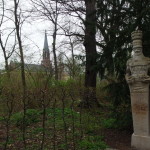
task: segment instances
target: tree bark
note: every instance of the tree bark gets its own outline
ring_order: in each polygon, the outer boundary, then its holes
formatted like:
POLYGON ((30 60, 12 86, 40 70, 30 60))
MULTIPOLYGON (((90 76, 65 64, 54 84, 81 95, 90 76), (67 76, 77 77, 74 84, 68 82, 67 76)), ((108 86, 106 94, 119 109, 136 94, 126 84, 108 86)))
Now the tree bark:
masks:
POLYGON ((54 60, 55 74, 55 80, 58 80, 59 79, 58 74, 58 65, 57 61, 56 48, 56 42, 57 32, 57 28, 58 14, 58 4, 57 0, 56 1, 55 5, 56 5, 55 9, 56 11, 56 15, 54 16, 54 20, 53 24, 54 22, 54 27, 53 40, 53 50, 54 60))
POLYGON ((21 65, 21 72, 22 88, 22 94, 23 110, 23 130, 22 128, 23 132, 22 134, 23 138, 24 147, 26 150, 26 123, 25 125, 26 117, 26 91, 27 89, 26 84, 25 71, 24 56, 22 42, 20 32, 21 28, 20 27, 20 15, 18 15, 18 9, 19 1, 15 0, 14 1, 14 9, 15 25, 16 32, 19 48, 20 53, 21 65))
POLYGON ((57 28, 57 24, 55 24, 55 27, 53 35, 53 50, 54 60, 55 74, 55 80, 58 80, 58 67, 57 62, 56 49, 56 42, 57 28))
POLYGON ((74 46, 70 36, 69 37, 69 38, 71 49, 72 62, 71 73, 72 71, 71 75, 74 80, 75 76, 75 65, 74 52, 74 46))
MULTIPOLYGON (((5 69, 7 73, 7 76, 10 77, 9 70, 8 57, 7 58, 5 47, 3 45, 1 37, 0 38, 0 44, 3 51, 3 53, 5 61, 5 69)), ((1 36, 1 35, 0 34, 0 36, 1 36)))
POLYGON ((96 46, 96 10, 95 5, 96 7, 96 0, 85 0, 86 12, 85 29, 85 38, 84 43, 86 54, 86 60, 85 77, 85 89, 84 94, 83 105, 90 107, 99 106, 99 104, 96 97, 96 78, 97 74, 96 67, 96 59, 97 55, 96 46))

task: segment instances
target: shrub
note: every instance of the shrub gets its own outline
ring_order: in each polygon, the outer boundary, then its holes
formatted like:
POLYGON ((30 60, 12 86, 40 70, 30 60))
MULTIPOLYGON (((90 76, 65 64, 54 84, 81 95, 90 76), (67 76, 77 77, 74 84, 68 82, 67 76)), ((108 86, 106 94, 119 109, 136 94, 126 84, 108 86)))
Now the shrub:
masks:
POLYGON ((115 119, 117 124, 118 124, 118 128, 131 129, 132 129, 132 121, 131 106, 129 90, 128 86, 125 80, 120 81, 116 81, 112 79, 110 82, 110 83, 106 88, 106 89, 109 93, 109 95, 108 99, 112 106, 111 110, 112 112, 110 117, 115 119))

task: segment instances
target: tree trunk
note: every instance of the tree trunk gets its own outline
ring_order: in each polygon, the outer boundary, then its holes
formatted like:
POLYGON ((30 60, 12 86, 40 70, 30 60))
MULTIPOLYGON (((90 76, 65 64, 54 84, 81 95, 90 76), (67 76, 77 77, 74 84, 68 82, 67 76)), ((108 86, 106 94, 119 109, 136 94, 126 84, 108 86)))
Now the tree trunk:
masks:
POLYGON ((69 37, 71 49, 72 61, 72 66, 71 70, 73 71, 71 71, 72 73, 71 72, 72 76, 73 80, 75 77, 75 65, 74 52, 74 48, 72 40, 71 42, 71 37, 69 37))
POLYGON ((53 40, 53 49, 54 61, 54 65, 55 71, 54 69, 55 73, 55 80, 58 80, 59 79, 58 74, 58 66, 57 61, 56 48, 56 42, 57 30, 57 26, 58 14, 57 10, 58 12, 57 0, 56 1, 56 8, 55 6, 56 11, 56 15, 53 24, 54 22, 54 27, 53 40))
POLYGON ((3 51, 3 53, 5 61, 5 68, 8 78, 10 77, 9 67, 8 60, 8 56, 7 58, 5 47, 3 45, 1 37, 0 38, 0 44, 3 51))
POLYGON ((54 65, 55 71, 54 69, 55 73, 55 80, 58 80, 58 67, 57 62, 56 49, 56 38, 57 30, 56 32, 57 28, 55 24, 55 29, 53 30, 55 30, 53 34, 53 49, 54 61, 54 65))
POLYGON ((96 59, 97 55, 96 46, 96 37, 95 39, 96 31, 96 7, 95 9, 96 4, 96 0, 85 0, 86 12, 85 29, 85 39, 84 43, 86 54, 86 60, 85 77, 85 89, 84 93, 83 106, 90 107, 99 106, 99 104, 96 97, 96 78, 97 74, 96 67, 96 59))
POLYGON ((26 86, 25 70, 24 57, 22 43, 20 32, 21 28, 20 27, 20 21, 19 23, 20 19, 18 13, 18 9, 19 1, 15 0, 14 1, 14 9, 15 25, 16 32, 19 48, 20 53, 21 65, 21 74, 22 86, 22 90, 23 94, 22 92, 23 96, 22 94, 23 110, 23 130, 22 128, 23 132, 22 134, 23 138, 24 147, 26 150, 26 123, 25 125, 26 117, 26 89, 27 91, 26 86))

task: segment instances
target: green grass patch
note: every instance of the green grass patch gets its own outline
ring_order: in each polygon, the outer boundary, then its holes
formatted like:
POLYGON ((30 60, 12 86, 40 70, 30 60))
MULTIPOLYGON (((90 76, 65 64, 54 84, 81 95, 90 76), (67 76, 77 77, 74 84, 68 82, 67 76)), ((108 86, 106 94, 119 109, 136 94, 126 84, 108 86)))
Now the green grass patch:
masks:
MULTIPOLYGON (((35 109, 28 109, 26 112, 25 120, 25 124, 27 125, 31 125, 32 123, 36 123, 40 121, 40 111, 35 109)), ((22 126, 23 124, 23 116, 24 116, 23 112, 20 112, 16 113, 12 115, 10 121, 11 119, 11 122, 17 126, 22 126)))
POLYGON ((103 138, 100 136, 89 136, 79 142, 78 144, 78 148, 84 150, 103 150, 107 148, 108 147, 104 141, 103 143, 103 138))
POLYGON ((102 119, 101 121, 102 127, 107 128, 117 128, 116 121, 116 119, 112 118, 108 118, 106 119, 102 119))

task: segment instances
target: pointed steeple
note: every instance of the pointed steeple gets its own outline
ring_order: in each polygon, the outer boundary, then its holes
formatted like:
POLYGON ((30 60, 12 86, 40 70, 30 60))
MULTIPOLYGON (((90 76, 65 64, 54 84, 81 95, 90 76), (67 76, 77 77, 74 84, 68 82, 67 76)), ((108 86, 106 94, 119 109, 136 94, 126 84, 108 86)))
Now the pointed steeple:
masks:
POLYGON ((41 62, 42 65, 47 68, 51 68, 50 55, 48 44, 47 36, 46 29, 45 32, 45 37, 44 41, 43 54, 43 60, 41 62))
POLYGON ((45 35, 44 44, 43 51, 49 52, 49 50, 48 43, 46 29, 45 31, 45 35))

